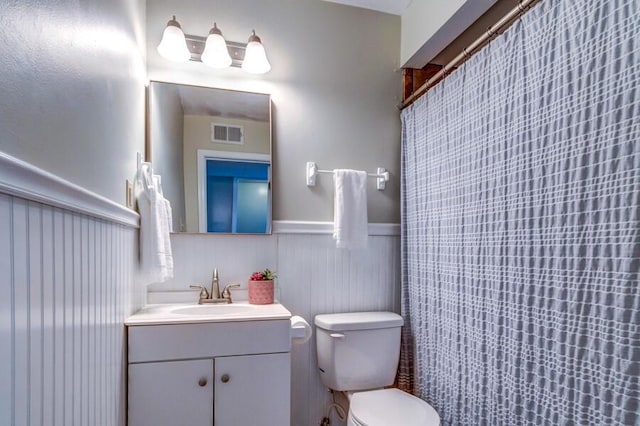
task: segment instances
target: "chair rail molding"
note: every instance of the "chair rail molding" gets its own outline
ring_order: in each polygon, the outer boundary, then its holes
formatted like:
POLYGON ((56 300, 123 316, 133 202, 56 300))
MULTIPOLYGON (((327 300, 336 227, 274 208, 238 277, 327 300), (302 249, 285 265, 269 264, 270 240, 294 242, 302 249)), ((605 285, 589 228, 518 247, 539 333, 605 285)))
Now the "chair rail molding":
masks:
POLYGON ((134 211, 120 205, 102 196, 90 191, 26 162, 0 152, 0 192, 72 211, 132 227, 139 228, 139 215, 134 211))
MULTIPOLYGON (((273 221, 272 233, 276 234, 333 234, 333 222, 315 221, 296 221, 282 220, 280 221, 273 221)), ((368 223, 368 231, 370 236, 400 236, 400 224, 394 223, 368 223)))

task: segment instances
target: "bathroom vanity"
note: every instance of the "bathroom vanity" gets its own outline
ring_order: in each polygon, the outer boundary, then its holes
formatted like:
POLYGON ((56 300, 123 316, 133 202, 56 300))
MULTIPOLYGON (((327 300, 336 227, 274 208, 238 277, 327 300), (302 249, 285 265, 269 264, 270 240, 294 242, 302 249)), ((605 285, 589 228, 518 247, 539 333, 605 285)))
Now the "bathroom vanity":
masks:
POLYGON ((290 312, 280 304, 264 305, 234 304, 227 305, 150 305, 127 319, 128 339, 128 426, 164 425, 171 426, 183 424, 193 426, 290 425, 290 312))

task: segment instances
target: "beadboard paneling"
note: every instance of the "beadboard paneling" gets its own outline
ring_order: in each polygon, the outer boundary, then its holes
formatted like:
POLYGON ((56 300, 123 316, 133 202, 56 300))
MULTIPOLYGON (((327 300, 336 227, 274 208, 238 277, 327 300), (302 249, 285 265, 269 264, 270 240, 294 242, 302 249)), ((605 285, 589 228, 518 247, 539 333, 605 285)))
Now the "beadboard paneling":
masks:
MULTIPOLYGON (((276 265, 276 250, 277 242, 274 235, 230 235, 188 234, 180 233, 171 235, 171 239, 174 261, 174 278, 165 282, 149 285, 149 291, 182 291, 189 290, 189 285, 198 284, 210 285, 213 269, 218 268, 219 272, 220 286, 232 283, 240 283, 246 289, 248 278, 251 272, 268 268, 274 269, 276 265)), ((197 301, 197 290, 193 296, 197 301)))
POLYGON ((0 194, 0 281, 0 366, 0 425, 124 425, 126 418, 124 318, 143 304, 144 294, 134 286, 137 252, 137 232, 135 228, 113 223, 5 194, 0 194))

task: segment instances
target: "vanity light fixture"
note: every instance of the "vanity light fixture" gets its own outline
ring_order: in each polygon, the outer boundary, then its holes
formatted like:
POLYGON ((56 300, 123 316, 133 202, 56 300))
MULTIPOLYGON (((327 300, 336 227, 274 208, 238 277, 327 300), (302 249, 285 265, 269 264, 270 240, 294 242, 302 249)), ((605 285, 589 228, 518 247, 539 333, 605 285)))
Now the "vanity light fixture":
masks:
POLYGON ((202 62, 208 66, 219 69, 231 66, 240 67, 248 73, 257 74, 264 74, 270 70, 271 66, 267 58, 265 50, 260 39, 253 30, 246 44, 225 40, 215 22, 206 38, 195 35, 184 34, 174 16, 167 24, 158 48, 160 55, 169 60, 177 62, 185 62, 189 60, 202 62))
POLYGON ((157 48, 160 55, 166 59, 175 62, 185 62, 189 60, 191 56, 186 41, 185 36, 174 14, 172 19, 168 21, 167 25, 165 29, 160 43, 157 48))

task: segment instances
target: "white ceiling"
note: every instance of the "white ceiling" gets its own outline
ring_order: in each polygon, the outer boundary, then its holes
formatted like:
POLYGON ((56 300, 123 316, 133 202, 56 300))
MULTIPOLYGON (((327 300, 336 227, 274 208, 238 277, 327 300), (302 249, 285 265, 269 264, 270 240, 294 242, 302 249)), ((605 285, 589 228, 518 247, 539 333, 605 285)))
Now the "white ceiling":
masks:
POLYGON ((185 114, 216 116, 231 118, 247 119, 257 121, 269 122, 270 113, 269 96, 262 94, 227 90, 193 86, 181 85, 177 87, 185 114))
POLYGON ((370 9, 383 12, 397 15, 401 15, 411 2, 411 0, 323 0, 325 1, 363 8, 370 9))

